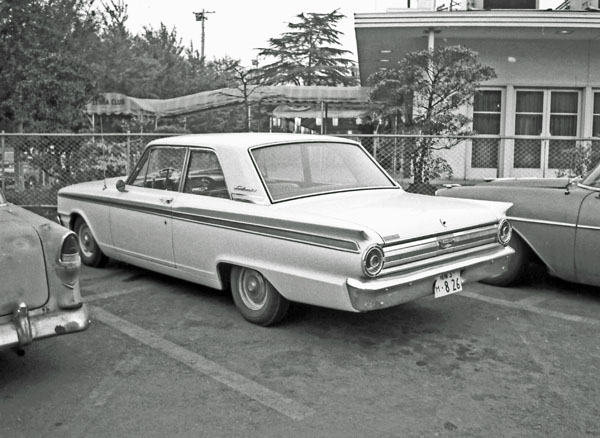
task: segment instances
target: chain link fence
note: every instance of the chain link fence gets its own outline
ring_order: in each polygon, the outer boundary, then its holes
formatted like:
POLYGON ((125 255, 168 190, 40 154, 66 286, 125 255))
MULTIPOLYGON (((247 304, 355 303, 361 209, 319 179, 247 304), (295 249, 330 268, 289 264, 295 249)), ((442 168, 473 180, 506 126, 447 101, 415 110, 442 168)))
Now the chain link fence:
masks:
MULTIPOLYGON (((560 138, 483 136, 471 137, 410 136, 405 135, 343 135, 361 143, 366 149, 404 188, 421 193, 432 193, 432 188, 445 183, 473 184, 490 178, 505 177, 541 177, 545 178, 584 175, 600 162, 600 138, 560 138), (414 185, 415 177, 426 175, 431 178, 431 185, 414 185)), ((127 175, 138 159, 147 143, 157 138, 163 138, 173 134, 105 134, 101 135, 51 134, 0 134, 0 184, 9 202, 28 207, 55 207, 58 189, 71 184, 111 177, 127 175)))

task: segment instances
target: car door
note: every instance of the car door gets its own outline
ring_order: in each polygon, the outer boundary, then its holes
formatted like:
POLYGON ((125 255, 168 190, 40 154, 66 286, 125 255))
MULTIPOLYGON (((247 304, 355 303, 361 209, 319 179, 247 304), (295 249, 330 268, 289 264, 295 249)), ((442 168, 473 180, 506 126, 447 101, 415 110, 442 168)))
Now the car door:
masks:
POLYGON ((175 267, 175 261, 172 240, 172 205, 177 197, 186 154, 186 148, 171 146, 156 146, 146 151, 130 178, 124 192, 119 192, 110 207, 110 228, 114 247, 129 261, 144 266, 158 265, 175 267))
POLYGON ((221 249, 217 245, 222 245, 228 240, 223 236, 233 232, 224 228, 224 216, 238 203, 230 200, 230 196, 220 164, 215 152, 208 149, 195 148, 190 150, 187 170, 181 193, 173 204, 173 240, 176 264, 179 271, 188 276, 205 284, 217 286, 218 282, 216 274, 216 255, 221 249))
POLYGON ((576 273, 578 281, 584 283, 589 284, 600 285, 600 187, 598 191, 590 189, 588 194, 582 203, 579 215, 577 227, 575 250, 576 273))

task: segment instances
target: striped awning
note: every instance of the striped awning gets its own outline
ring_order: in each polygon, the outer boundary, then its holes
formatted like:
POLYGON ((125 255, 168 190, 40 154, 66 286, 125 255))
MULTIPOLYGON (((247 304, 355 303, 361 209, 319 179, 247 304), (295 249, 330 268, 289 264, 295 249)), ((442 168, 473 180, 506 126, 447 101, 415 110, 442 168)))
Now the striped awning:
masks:
MULTIPOLYGON (((228 106, 242 104, 244 100, 242 90, 234 88, 224 88, 168 99, 144 99, 132 97, 117 93, 103 93, 99 99, 88 104, 85 110, 87 114, 155 115, 161 117, 183 115, 195 113, 228 106)), ((364 106, 368 104, 369 87, 285 86, 255 86, 250 89, 248 97, 249 103, 284 104, 340 104, 346 106, 364 106)))

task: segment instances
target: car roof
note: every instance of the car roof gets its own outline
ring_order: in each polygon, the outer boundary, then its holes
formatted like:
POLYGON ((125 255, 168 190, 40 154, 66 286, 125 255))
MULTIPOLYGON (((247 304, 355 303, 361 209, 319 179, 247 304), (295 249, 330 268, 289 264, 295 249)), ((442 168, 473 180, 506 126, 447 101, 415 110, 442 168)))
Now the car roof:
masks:
POLYGON ((199 146, 210 147, 218 149, 245 149, 256 146, 263 146, 273 144, 278 144, 304 142, 331 142, 344 143, 355 142, 349 139, 330 136, 302 134, 282 133, 219 133, 217 134, 198 134, 167 137, 154 140, 147 145, 150 146, 156 145, 199 146))

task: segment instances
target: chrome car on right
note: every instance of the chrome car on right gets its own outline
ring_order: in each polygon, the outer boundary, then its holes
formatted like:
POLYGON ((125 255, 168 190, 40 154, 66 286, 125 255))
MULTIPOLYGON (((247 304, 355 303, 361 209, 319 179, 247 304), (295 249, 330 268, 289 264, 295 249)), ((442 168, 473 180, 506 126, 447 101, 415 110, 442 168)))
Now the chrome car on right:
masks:
POLYGON ((515 252, 506 271, 485 281, 489 283, 504 286, 512 284, 521 279, 525 273, 529 262, 533 258, 537 258, 546 265, 552 275, 570 281, 592 285, 600 286, 600 165, 582 179, 570 180, 566 178, 542 179, 498 179, 491 182, 469 187, 454 186, 438 190, 437 196, 511 202, 513 206, 508 210, 507 215, 514 228, 514 235, 510 243, 515 252))

